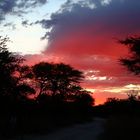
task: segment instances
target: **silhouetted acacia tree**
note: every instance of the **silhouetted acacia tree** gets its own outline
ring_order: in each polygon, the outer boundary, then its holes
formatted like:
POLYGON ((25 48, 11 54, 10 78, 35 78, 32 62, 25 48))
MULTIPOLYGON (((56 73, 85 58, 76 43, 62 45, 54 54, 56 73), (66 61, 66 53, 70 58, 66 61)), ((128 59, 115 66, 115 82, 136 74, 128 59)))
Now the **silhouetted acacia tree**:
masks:
POLYGON ((49 95, 53 97, 53 100, 56 99, 56 101, 70 101, 82 103, 88 105, 93 105, 94 101, 90 95, 90 92, 88 92, 82 89, 80 85, 81 80, 84 78, 83 73, 80 71, 75 69, 68 65, 62 63, 58 64, 49 63, 45 62, 42 62, 33 66, 33 71, 35 79, 37 82, 39 86, 40 91, 39 92, 39 98, 40 98, 42 94, 44 96, 45 94, 49 95))
POLYGON ((128 57, 121 58, 120 60, 121 64, 127 67, 129 71, 137 75, 139 75, 140 73, 140 37, 129 37, 123 40, 118 41, 122 44, 126 45, 128 47, 130 54, 128 57))
POLYGON ((44 93, 48 92, 46 93, 52 92, 50 93, 53 97, 54 96, 61 93, 66 94, 72 86, 78 85, 83 77, 82 72, 79 71, 74 69, 68 65, 62 64, 63 63, 58 64, 54 64, 45 62, 40 62, 42 63, 37 64, 34 66, 33 67, 33 71, 35 76, 35 80, 38 81, 40 88, 40 94, 44 93))

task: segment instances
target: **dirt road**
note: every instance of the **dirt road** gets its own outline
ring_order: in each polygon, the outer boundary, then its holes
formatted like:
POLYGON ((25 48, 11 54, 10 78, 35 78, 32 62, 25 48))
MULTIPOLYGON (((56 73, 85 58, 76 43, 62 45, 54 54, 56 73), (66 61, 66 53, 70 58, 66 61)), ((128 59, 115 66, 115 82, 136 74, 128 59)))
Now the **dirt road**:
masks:
POLYGON ((65 128, 53 133, 47 135, 39 136, 24 136, 23 138, 23 136, 16 139, 17 140, 97 140, 97 136, 103 131, 103 125, 104 121, 103 119, 99 119, 97 118, 92 121, 94 122, 91 122, 84 124, 79 125, 81 124, 79 124, 71 127, 65 128))

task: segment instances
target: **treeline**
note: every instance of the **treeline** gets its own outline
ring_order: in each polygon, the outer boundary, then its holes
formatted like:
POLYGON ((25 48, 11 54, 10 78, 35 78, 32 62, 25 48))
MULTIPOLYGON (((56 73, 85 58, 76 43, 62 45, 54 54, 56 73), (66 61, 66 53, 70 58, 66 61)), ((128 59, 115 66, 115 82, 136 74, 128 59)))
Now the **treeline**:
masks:
MULTIPOLYGON (((61 63, 56 64, 52 63, 45 62, 41 62, 32 66, 24 65, 25 60, 18 55, 11 52, 7 49, 7 42, 10 40, 6 37, 7 38, 0 37, 0 136, 9 136, 17 134, 34 133, 41 133, 55 129, 67 125, 80 122, 86 121, 91 119, 95 116, 102 117, 108 117, 114 115, 123 115, 140 116, 140 105, 139 90, 137 91, 133 90, 128 93, 128 99, 122 99, 110 98, 102 105, 98 106, 94 106, 94 99, 91 95, 91 92, 87 91, 80 86, 80 82, 84 79, 83 73, 80 71, 68 65, 61 63)), ((119 42, 127 46, 128 46, 131 55, 127 57, 122 58, 119 60, 121 64, 128 68, 128 70, 136 75, 140 75, 140 37, 130 37, 120 41, 119 42)))
POLYGON ((70 66, 62 63, 57 64, 45 62, 41 62, 32 66, 28 66, 23 64, 25 60, 19 56, 11 52, 7 48, 7 42, 10 40, 7 38, 0 37, 0 110, 1 114, 0 121, 0 126, 1 132, 8 133, 9 130, 12 134, 14 130, 22 132, 31 131, 36 131, 43 128, 45 129, 49 127, 53 127, 58 124, 60 125, 64 123, 71 123, 75 121, 81 120, 89 115, 91 109, 94 104, 94 100, 91 96, 91 93, 87 91, 80 86, 80 82, 84 79, 83 73, 81 71, 77 70, 70 66))
MULTIPOLYGON (((104 116, 117 115, 124 114, 122 115, 140 116, 140 98, 139 91, 140 93, 139 86, 136 88, 132 89, 126 93, 129 96, 127 97, 129 98, 125 99, 109 98, 104 104, 94 108, 95 113, 99 115, 99 114, 104 116)), ((125 67, 127 68, 127 70, 136 76, 140 76, 140 37, 138 36, 131 36, 119 41, 119 43, 123 45, 128 48, 128 56, 124 56, 119 59, 120 64, 125 67)))
POLYGON ((102 117, 108 117, 114 115, 112 116, 120 115, 135 116, 140 116, 140 100, 138 95, 130 94, 129 94, 128 98, 124 99, 112 98, 108 98, 104 104, 97 106, 95 106, 93 110, 94 110, 94 115, 96 115, 102 117))
POLYGON ((96 107, 96 111, 98 111, 98 116, 99 114, 101 115, 105 117, 106 117, 106 121, 104 125, 104 132, 99 136, 99 140, 121 140, 127 139, 128 140, 136 140, 140 139, 139 133, 140 125, 140 99, 138 94, 136 95, 134 90, 130 91, 131 94, 129 94, 127 99, 124 99, 110 98, 106 101, 104 105, 100 106, 99 105, 97 109, 96 107))

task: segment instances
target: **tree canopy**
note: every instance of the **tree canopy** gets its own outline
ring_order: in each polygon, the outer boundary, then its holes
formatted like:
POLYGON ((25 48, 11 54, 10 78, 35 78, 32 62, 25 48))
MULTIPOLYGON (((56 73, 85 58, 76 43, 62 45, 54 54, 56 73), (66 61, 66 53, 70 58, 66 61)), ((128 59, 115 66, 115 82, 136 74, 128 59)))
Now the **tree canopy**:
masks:
POLYGON ((32 94, 36 94, 37 97, 36 100, 39 100, 43 98, 41 96, 48 102, 50 99, 54 101, 68 102, 76 102, 80 104, 85 105, 92 106, 94 103, 94 101, 90 94, 92 94, 81 87, 80 83, 84 78, 83 74, 80 70, 75 69, 69 65, 61 63, 55 64, 54 63, 42 62, 36 64, 31 67, 23 64, 24 59, 23 59, 18 55, 11 52, 7 49, 7 44, 6 44, 9 40, 9 38, 5 37, 6 38, 0 37, 0 89, 0 93, 1 99, 4 97, 9 98, 13 101, 17 101, 20 99, 24 99, 28 97, 28 95, 32 94))
POLYGON ((27 94, 32 92, 33 93, 35 92, 27 83, 25 84, 22 79, 22 78, 18 75, 24 71, 21 71, 21 70, 23 66, 21 65, 24 60, 19 56, 18 55, 11 52, 7 49, 7 43, 9 40, 9 38, 5 37, 0 37, 0 93, 1 99, 6 96, 7 97, 13 99, 11 100, 15 100, 21 96, 25 95, 26 97, 25 93, 27 93, 27 94))
POLYGON ((49 95, 58 100, 65 101, 73 101, 81 103, 79 101, 87 103, 88 105, 94 103, 94 101, 92 97, 90 99, 90 92, 87 91, 83 89, 80 85, 81 79, 82 81, 84 77, 82 72, 78 70, 77 70, 70 66, 62 63, 56 64, 44 62, 40 62, 32 67, 33 74, 39 88, 40 89, 39 94, 39 99, 42 94, 44 97, 44 94, 49 95))
POLYGON ((129 51, 129 56, 127 56, 123 58, 120 59, 121 64, 127 67, 129 71, 137 75, 140 75, 140 37, 129 37, 123 40, 118 41, 122 44, 123 44, 128 47, 129 51))
POLYGON ((41 62, 32 66, 24 65, 24 59, 19 55, 8 50, 7 45, 9 38, 5 37, 0 37, 0 104, 1 120, 4 122, 0 122, 0 130, 6 134, 16 131, 20 133, 20 131, 30 131, 30 128, 34 130, 39 130, 40 128, 44 129, 50 124, 52 125, 59 122, 59 121, 63 123, 66 117, 66 121, 75 122, 75 119, 79 121, 79 119, 84 119, 89 118, 94 104, 94 100, 90 92, 82 88, 80 83, 84 78, 83 73, 79 70, 76 69, 68 65, 61 63, 56 64, 52 63, 45 62, 41 62), (29 98, 29 95, 31 95, 32 99, 29 98))

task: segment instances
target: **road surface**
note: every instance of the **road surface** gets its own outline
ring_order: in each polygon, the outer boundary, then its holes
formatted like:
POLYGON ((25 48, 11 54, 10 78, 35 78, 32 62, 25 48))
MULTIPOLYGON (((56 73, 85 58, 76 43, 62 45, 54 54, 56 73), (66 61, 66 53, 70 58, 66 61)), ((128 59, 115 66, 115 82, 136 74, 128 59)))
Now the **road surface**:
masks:
POLYGON ((91 122, 84 124, 80 124, 66 128, 64 128, 58 131, 47 135, 37 136, 29 135, 31 136, 23 136, 16 139, 17 140, 97 140, 97 136, 101 134, 103 130, 103 125, 105 121, 102 119, 97 118, 95 119, 91 122))

